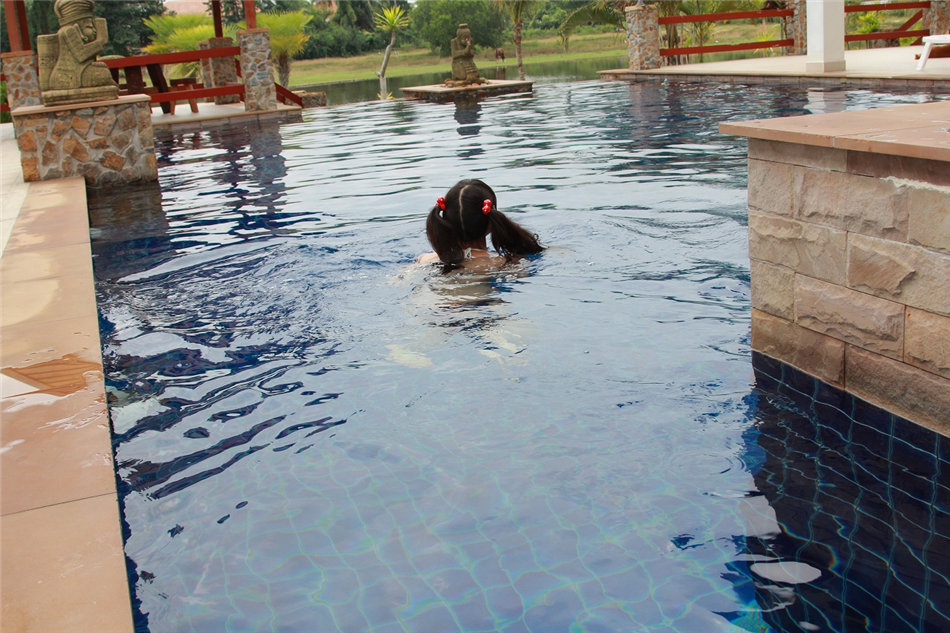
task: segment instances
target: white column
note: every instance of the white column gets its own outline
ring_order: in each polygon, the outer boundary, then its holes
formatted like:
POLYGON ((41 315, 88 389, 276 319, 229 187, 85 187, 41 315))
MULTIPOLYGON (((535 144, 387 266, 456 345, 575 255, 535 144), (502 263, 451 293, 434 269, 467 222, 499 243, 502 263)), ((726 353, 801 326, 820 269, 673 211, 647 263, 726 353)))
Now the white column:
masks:
POLYGON ((807 52, 805 68, 806 72, 839 72, 845 70, 844 44, 845 26, 844 0, 807 0, 807 52))

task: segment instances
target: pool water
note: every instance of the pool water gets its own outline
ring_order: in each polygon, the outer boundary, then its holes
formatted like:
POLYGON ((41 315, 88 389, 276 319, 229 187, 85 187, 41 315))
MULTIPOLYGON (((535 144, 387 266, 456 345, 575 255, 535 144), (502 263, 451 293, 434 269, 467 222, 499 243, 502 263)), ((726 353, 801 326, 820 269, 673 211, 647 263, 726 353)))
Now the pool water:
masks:
MULTIPOLYGON (((750 354, 744 140, 718 134, 718 122, 930 100, 934 95, 694 84, 580 82, 537 86, 534 95, 505 97, 465 106, 380 101, 307 111, 301 124, 237 126, 157 137, 161 182, 120 197, 104 192, 90 200, 100 321, 137 631, 515 632, 936 630, 950 619, 946 472, 950 446, 932 433, 912 445, 933 467, 908 474, 929 484, 930 495, 900 497, 917 530, 901 532, 885 518, 873 550, 885 552, 899 538, 907 555, 856 575, 841 548, 856 547, 843 526, 840 548, 817 517, 844 522, 839 510, 815 511, 829 485, 805 467, 820 449, 788 444, 788 429, 819 428, 831 410, 848 421, 847 443, 866 414, 896 426, 894 418, 842 399, 819 408, 812 399, 823 387, 787 389, 784 368, 750 354), (540 235, 549 250, 492 274, 448 274, 412 262, 425 250, 424 218, 438 196, 463 177, 482 178, 495 189, 501 210, 540 235), (804 497, 815 514, 814 532, 793 531, 804 497), (906 586, 898 603, 875 588, 906 586), (807 544, 827 543, 818 557, 807 544)), ((873 493, 893 503, 896 476, 857 481, 842 503, 853 512, 873 493)), ((835 447, 848 463, 859 463, 854 450, 835 447)))

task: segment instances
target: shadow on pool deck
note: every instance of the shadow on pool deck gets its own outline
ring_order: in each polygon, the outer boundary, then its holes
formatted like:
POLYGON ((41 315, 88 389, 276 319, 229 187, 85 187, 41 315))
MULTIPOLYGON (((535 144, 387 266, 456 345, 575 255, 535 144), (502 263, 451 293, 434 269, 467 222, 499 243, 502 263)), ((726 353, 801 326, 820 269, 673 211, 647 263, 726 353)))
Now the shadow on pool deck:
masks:
MULTIPOLYGON (((0 624, 2 630, 49 633, 86 631, 128 633, 133 627, 120 528, 102 370, 83 179, 79 178, 24 184, 11 124, 0 125, 0 230, 0 278, 3 282, 0 359, 3 416, 0 457, 2 496, 2 605, 0 624)), ((950 84, 950 59, 931 59, 924 71, 916 71, 913 56, 922 46, 847 52, 848 71, 820 76, 804 74, 804 57, 773 57, 673 67, 649 73, 666 77, 740 83, 749 80, 888 88, 919 85, 924 91, 950 84)), ((181 104, 174 115, 153 114, 153 125, 186 129, 202 128, 248 117, 241 106, 200 105, 197 115, 181 104)), ((288 109, 262 116, 300 117, 288 109)), ((608 71, 627 76, 630 71, 608 71)))

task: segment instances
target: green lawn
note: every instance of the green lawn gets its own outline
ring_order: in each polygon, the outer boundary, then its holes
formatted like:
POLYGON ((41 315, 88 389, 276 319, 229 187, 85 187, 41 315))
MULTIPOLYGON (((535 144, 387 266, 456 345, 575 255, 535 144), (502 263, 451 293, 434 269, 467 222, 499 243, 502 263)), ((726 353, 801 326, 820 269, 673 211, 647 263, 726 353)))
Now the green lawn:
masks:
MULTIPOLYGON (((539 37, 527 37, 522 46, 525 63, 570 60, 603 57, 618 57, 627 55, 624 34, 609 32, 605 33, 582 33, 572 36, 568 50, 564 49, 559 38, 555 36, 539 37)), ((344 58, 329 58, 293 61, 290 85, 295 86, 319 83, 375 78, 383 57, 383 52, 344 58)), ((392 55, 386 72, 389 77, 432 72, 449 72, 452 60, 431 53, 428 49, 410 48, 397 48, 392 55)), ((780 26, 773 21, 767 24, 759 22, 736 22, 718 23, 713 27, 708 44, 727 44, 781 39, 780 26)), ((905 10, 878 13, 885 29, 894 29, 905 18, 905 10)), ((494 50, 485 49, 478 52, 475 63, 482 67, 495 67, 494 50)), ((513 68, 516 64, 513 43, 504 44, 507 68, 513 68)), ((758 51, 748 51, 737 54, 748 57, 782 53, 772 48, 758 51)), ((724 56, 737 57, 736 53, 706 56, 706 62, 724 56)), ((684 38, 683 45, 692 45, 688 40, 688 30, 683 29, 680 35, 684 38)), ((700 62, 698 56, 692 56, 690 62, 700 62)))
MULTIPOLYGON (((627 55, 623 35, 612 33, 600 33, 576 36, 571 39, 568 51, 563 50, 559 37, 551 37, 526 41, 522 46, 525 63, 541 62, 627 55)), ((295 60, 292 65, 290 82, 292 86, 320 83, 375 78, 382 60, 383 52, 344 58, 328 58, 305 60, 295 60)), ((387 77, 431 72, 450 71, 452 59, 432 54, 428 49, 409 48, 394 50, 387 69, 387 77)), ((481 66, 495 66, 494 51, 486 49, 478 52, 475 63, 481 66)), ((506 55, 506 66, 514 68, 516 64, 513 43, 504 47, 506 55)))

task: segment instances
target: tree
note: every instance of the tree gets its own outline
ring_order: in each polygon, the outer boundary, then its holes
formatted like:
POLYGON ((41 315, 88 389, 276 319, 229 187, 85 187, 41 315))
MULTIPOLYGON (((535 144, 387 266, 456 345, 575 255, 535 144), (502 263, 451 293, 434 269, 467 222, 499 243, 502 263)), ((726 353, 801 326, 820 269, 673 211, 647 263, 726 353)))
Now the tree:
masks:
POLYGON ((455 37, 459 23, 465 23, 469 25, 475 45, 493 48, 500 46, 504 42, 506 28, 505 17, 500 13, 493 10, 487 0, 417 0, 409 16, 411 26, 422 42, 429 45, 432 51, 447 57, 450 53, 450 40, 455 37))
POLYGON ((375 29, 375 16, 382 4, 376 0, 337 0, 337 10, 333 17, 334 21, 344 26, 356 27, 361 30, 367 31, 371 31, 375 29))
MULTIPOLYGON (((243 2, 240 0, 221 0, 221 14, 223 25, 236 25, 244 20, 244 15, 243 2)), ((206 12, 209 17, 212 13, 211 0, 206 0, 205 5, 207 9, 206 12)))
POLYGON ((385 8, 375 16, 375 22, 378 29, 390 32, 390 41, 385 50, 380 70, 377 74, 380 81, 380 99, 385 100, 388 94, 387 90, 385 74, 392 48, 395 43, 396 31, 409 25, 408 16, 404 10, 399 6, 394 4, 391 8, 385 8))
MULTIPOLYGON (((558 30, 565 48, 569 45, 569 38, 578 27, 591 23, 605 24, 612 26, 621 31, 625 29, 625 20, 624 7, 628 4, 626 0, 595 0, 578 8, 567 15, 558 30)), ((660 6, 674 4, 670 2, 662 2, 660 6)))
POLYGON ((129 56, 139 54, 150 41, 150 31, 143 21, 149 18, 163 14, 165 10, 162 0, 130 0, 122 2, 96 2, 94 9, 95 15, 106 18, 109 29, 109 40, 101 55, 116 55, 129 56))
MULTIPOLYGON (((151 43, 144 48, 145 52, 152 54, 197 50, 199 42, 208 40, 214 36, 214 28, 210 15, 184 14, 170 14, 166 15, 154 15, 144 20, 144 24, 153 32, 151 43)), ((198 76, 199 71, 199 65, 196 61, 177 65, 175 74, 184 77, 198 76)), ((230 25, 228 35, 232 35, 237 25, 230 25)))
POLYGON ((513 42, 515 46, 516 57, 519 74, 519 78, 523 81, 525 77, 523 64, 522 47, 524 21, 530 19, 533 14, 540 8, 541 4, 540 0, 493 0, 495 8, 505 11, 512 22, 513 26, 513 42))
POLYGON ((302 52, 309 37, 304 31, 307 23, 311 20, 311 16, 301 10, 292 12, 278 13, 262 13, 256 18, 260 27, 269 29, 270 45, 278 76, 278 83, 286 87, 290 81, 291 58, 302 52))

